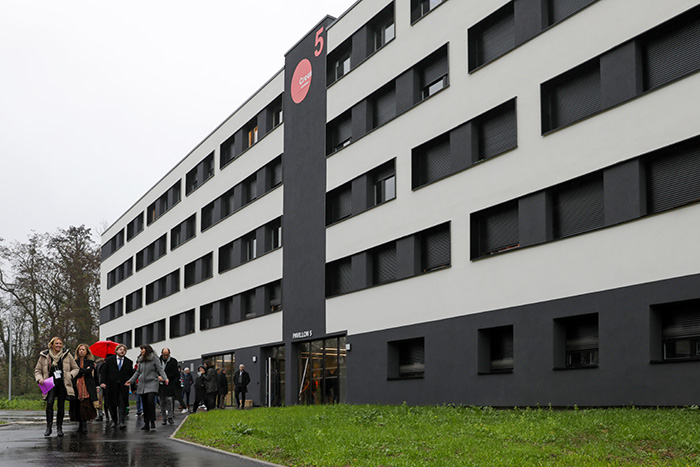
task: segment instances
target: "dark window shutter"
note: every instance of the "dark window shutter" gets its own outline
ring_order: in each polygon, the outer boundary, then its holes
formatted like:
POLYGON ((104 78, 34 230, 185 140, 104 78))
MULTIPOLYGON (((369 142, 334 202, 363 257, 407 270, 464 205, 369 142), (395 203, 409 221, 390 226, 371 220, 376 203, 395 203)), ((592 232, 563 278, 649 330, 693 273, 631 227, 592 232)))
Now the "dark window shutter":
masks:
POLYGON ((603 180, 602 174, 592 177, 588 177, 575 183, 565 185, 555 192, 553 197, 554 219, 554 235, 557 239, 596 229, 604 226, 604 203, 603 180))
POLYGON ((479 124, 479 160, 486 159, 504 152, 517 146, 517 134, 516 113, 514 103, 510 103, 507 105, 498 109, 494 112, 489 112, 479 124))
POLYGON ((504 54, 515 47, 515 27, 513 2, 510 2, 507 6, 493 14, 491 18, 486 19, 482 29, 476 33, 478 37, 474 38, 477 43, 478 49, 476 66, 480 66, 493 60, 504 54))
POLYGON ((425 369, 425 360, 424 339, 413 339, 399 343, 399 376, 415 376, 423 374, 425 369))
POLYGON ((451 261, 451 256, 450 233, 449 224, 429 231, 424 236, 421 251, 421 270, 426 271, 449 265, 451 261))
POLYGON ((448 74, 448 67, 447 48, 438 52, 424 67, 422 73, 422 87, 432 83, 442 77, 448 74))
POLYGON ((662 319, 663 324, 662 331, 662 339, 670 339, 694 337, 700 337, 700 309, 687 309, 673 312, 664 315, 662 319))
POLYGON ((484 255, 502 250, 508 248, 518 246, 519 242, 518 208, 517 203, 508 203, 507 205, 498 207, 489 211, 483 215, 479 221, 479 254, 484 255))
POLYGON ((351 262, 349 259, 340 263, 338 267, 339 281, 340 288, 339 292, 342 293, 351 291, 353 283, 352 278, 352 271, 351 262))
POLYGON ((595 113, 601 109, 601 86, 599 62, 596 60, 593 64, 568 75, 570 77, 551 90, 550 101, 552 108, 552 118, 550 130, 563 126, 595 113))
POLYGON ((700 18, 682 25, 675 21, 666 27, 654 29, 646 38, 643 53, 645 80, 645 88, 650 89, 664 84, 700 69, 700 18))
POLYGON ((372 177, 375 182, 378 181, 383 180, 392 176, 395 175, 395 169, 393 161, 390 163, 384 164, 373 171, 372 177))
POLYGON ((350 216, 352 213, 352 196, 351 189, 348 185, 348 187, 340 191, 337 195, 337 219, 341 219, 350 216))
POLYGON ((394 244, 386 247, 383 247, 375 252, 373 260, 373 283, 378 284, 394 280, 396 279, 396 248, 394 244))
POLYGON ((395 89, 391 87, 391 89, 378 96, 375 102, 375 116, 374 127, 379 126, 391 120, 396 114, 396 108, 395 89))
POLYGON ((569 16, 588 5, 594 2, 596 0, 548 0, 549 25, 553 24, 569 16))
POLYGON ((448 138, 442 138, 441 139, 425 147, 422 157, 421 172, 420 180, 422 185, 441 179, 449 175, 451 171, 450 148, 450 143, 448 138))
POLYGON ((352 134, 351 118, 347 118, 338 123, 336 130, 337 137, 335 141, 336 145, 351 138, 352 134))
POLYGON ((672 154, 666 153, 649 161, 647 169, 648 197, 648 209, 650 213, 659 212, 700 200, 700 147, 686 147, 676 151, 672 154))
POLYGON ((597 315, 593 315, 585 318, 572 319, 567 323, 566 330, 566 351, 586 350, 598 349, 598 326, 597 315))

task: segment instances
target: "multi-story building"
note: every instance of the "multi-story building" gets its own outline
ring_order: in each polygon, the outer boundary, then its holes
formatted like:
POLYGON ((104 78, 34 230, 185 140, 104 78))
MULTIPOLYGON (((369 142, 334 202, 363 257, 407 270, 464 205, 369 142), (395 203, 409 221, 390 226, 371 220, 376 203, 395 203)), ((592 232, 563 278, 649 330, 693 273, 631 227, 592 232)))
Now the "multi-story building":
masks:
POLYGON ((189 367, 208 357, 229 368, 244 362, 252 377, 249 395, 256 405, 345 402, 426 404, 448 402, 484 405, 681 405, 697 403, 700 367, 700 227, 700 8, 698 0, 653 1, 605 0, 360 0, 337 19, 325 17, 285 55, 284 68, 208 136, 106 231, 103 243, 101 336, 126 343, 132 356, 142 342, 168 348, 189 367))

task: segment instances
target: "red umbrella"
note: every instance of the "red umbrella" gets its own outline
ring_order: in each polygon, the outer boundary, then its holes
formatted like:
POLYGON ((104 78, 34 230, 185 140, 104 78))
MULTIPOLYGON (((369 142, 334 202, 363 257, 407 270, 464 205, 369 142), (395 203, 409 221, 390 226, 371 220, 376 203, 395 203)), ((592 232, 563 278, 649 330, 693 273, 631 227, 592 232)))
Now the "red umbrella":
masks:
POLYGON ((98 341, 89 347, 90 351, 94 356, 99 357, 106 358, 107 355, 115 353, 115 349, 119 344, 115 342, 111 341, 98 341))

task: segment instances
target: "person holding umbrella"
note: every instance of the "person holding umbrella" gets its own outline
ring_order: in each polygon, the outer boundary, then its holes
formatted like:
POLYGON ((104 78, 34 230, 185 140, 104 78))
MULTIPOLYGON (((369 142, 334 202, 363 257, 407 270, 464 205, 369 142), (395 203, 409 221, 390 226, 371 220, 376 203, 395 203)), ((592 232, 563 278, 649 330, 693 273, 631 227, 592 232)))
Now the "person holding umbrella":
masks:
POLYGON ((94 420, 101 422, 105 420, 109 425, 110 421, 109 402, 108 404, 107 391, 101 385, 100 375, 102 374, 102 368, 108 355, 114 355, 117 342, 106 340, 108 341, 98 341, 89 347, 89 352, 95 357, 96 369, 95 373, 97 388, 96 386, 98 401, 98 417, 94 420))
POLYGON ((75 355, 75 359, 79 369, 78 375, 73 380, 74 391, 76 399, 70 401, 70 419, 79 422, 78 433, 87 433, 87 421, 95 419, 97 414, 93 403, 97 400, 97 395, 95 377, 95 362, 93 361, 87 344, 79 344, 76 349, 75 355))

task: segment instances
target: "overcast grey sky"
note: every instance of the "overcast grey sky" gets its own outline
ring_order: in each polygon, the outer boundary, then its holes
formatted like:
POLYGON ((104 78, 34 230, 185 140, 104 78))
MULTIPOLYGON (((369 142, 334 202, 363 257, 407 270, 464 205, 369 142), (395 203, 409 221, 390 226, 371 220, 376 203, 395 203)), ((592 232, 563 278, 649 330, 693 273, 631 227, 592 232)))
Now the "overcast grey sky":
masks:
POLYGON ((0 0, 0 239, 24 241, 31 230, 41 233, 83 224, 97 232, 110 225, 169 170, 283 66, 285 53, 326 14, 338 17, 356 0, 260 0, 252 2, 217 0, 194 1, 174 0, 0 0))

